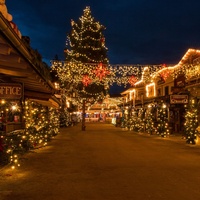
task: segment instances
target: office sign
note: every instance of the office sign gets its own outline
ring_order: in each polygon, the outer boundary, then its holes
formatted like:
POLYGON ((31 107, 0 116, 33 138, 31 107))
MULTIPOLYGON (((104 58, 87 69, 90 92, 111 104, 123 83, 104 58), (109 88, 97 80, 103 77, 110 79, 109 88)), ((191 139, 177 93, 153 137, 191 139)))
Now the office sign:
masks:
POLYGON ((22 97, 23 91, 22 85, 17 83, 0 83, 0 99, 20 99, 22 97))

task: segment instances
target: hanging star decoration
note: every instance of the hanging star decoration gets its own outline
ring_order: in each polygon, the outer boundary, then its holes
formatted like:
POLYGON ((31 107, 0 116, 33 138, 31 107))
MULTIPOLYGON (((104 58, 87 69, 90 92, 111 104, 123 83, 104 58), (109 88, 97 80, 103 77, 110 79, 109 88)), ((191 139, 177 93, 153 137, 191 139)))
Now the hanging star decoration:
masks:
POLYGON ((131 76, 128 81, 132 87, 137 81, 137 78, 135 76, 131 76))
POLYGON ((106 68, 106 66, 105 68, 101 62, 98 66, 99 67, 95 70, 94 71, 95 75, 100 79, 101 82, 102 80, 105 76, 109 74, 109 72, 106 68))
POLYGON ((170 75, 170 71, 167 67, 166 64, 163 64, 162 67, 163 71, 162 69, 161 72, 159 74, 164 81, 168 80, 167 79, 170 75))
POLYGON ((87 87, 92 81, 88 75, 84 75, 82 79, 82 81, 83 85, 87 87))

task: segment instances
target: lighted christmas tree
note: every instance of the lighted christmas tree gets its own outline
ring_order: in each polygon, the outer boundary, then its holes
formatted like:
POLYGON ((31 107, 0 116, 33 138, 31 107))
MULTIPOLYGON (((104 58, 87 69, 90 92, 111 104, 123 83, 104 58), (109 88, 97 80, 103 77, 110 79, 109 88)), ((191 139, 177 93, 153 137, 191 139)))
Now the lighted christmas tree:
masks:
POLYGON ((185 118, 185 122, 184 126, 186 137, 186 142, 189 144, 195 144, 196 137, 198 132, 197 129, 198 125, 198 121, 197 116, 198 118, 198 112, 197 105, 198 105, 195 99, 191 99, 193 100, 190 100, 187 108, 185 118))
POLYGON ((137 124, 137 118, 138 118, 137 114, 136 109, 133 109, 132 114, 130 117, 129 124, 130 122, 130 130, 137 131, 138 131, 137 124))
POLYGON ((66 95, 75 94, 75 99, 83 108, 83 117, 86 103, 92 104, 97 101, 101 101, 108 92, 108 84, 109 80, 108 77, 110 73, 108 67, 108 60, 107 53, 108 49, 105 45, 105 38, 103 34, 105 27, 98 22, 92 17, 90 7, 86 7, 83 11, 83 14, 76 23, 73 19, 71 23, 72 30, 67 37, 66 47, 64 51, 66 59, 64 67, 60 67, 59 63, 56 67, 52 69, 57 71, 58 78, 61 83, 61 88, 65 88, 66 95))
POLYGON ((92 18, 90 7, 86 7, 83 11, 83 16, 80 17, 77 23, 76 22, 72 20, 71 23, 72 28, 71 32, 68 36, 68 42, 66 45, 66 51, 65 49, 66 56, 66 60, 68 61, 86 63, 99 63, 108 64, 107 51, 108 50, 105 45, 105 38, 103 34, 105 27, 98 22, 94 20, 93 16, 92 18))
POLYGON ((71 121, 70 112, 66 109, 64 109, 60 111, 60 118, 59 116, 60 120, 59 118, 60 122, 60 127, 67 127, 71 125, 71 121))
POLYGON ((154 115, 154 105, 152 104, 150 105, 149 105, 147 110, 145 118, 146 124, 146 129, 147 133, 152 134, 153 134, 154 130, 155 132, 154 124, 155 120, 154 117, 153 113, 154 115))
POLYGON ((130 117, 129 124, 130 122, 130 130, 132 130, 136 132, 144 132, 145 130, 145 117, 144 119, 145 113, 145 109, 143 108, 138 109, 140 110, 134 110, 131 116, 130 117))
POLYGON ((167 112, 166 105, 163 103, 161 103, 158 108, 157 119, 158 123, 157 130, 157 134, 158 134, 163 137, 167 137, 169 134, 169 128, 168 123, 167 112))
POLYGON ((138 119, 137 124, 138 122, 139 130, 137 131, 141 132, 144 132, 145 130, 146 119, 145 118, 145 111, 146 113, 145 107, 144 109, 143 107, 139 109, 138 115, 138 119))
POLYGON ((59 133, 59 114, 57 109, 41 105, 34 102, 28 101, 25 102, 26 107, 25 111, 26 119, 26 132, 27 148, 33 148, 46 145, 49 140, 53 137, 59 133))
MULTIPOLYGON (((107 68, 108 60, 107 53, 108 49, 105 45, 105 38, 103 34, 105 27, 98 22, 92 17, 90 7, 86 7, 83 11, 83 14, 76 23, 73 19, 71 22, 72 29, 70 33, 67 37, 66 49, 65 50, 66 61, 74 63, 73 68, 77 68, 74 70, 70 70, 73 77, 73 84, 77 84, 77 88, 76 93, 78 93, 78 96, 83 97, 83 96, 97 98, 99 94, 105 93, 105 86, 106 78, 109 73, 107 68)), ((73 90, 74 92, 74 88, 70 88, 73 90)))

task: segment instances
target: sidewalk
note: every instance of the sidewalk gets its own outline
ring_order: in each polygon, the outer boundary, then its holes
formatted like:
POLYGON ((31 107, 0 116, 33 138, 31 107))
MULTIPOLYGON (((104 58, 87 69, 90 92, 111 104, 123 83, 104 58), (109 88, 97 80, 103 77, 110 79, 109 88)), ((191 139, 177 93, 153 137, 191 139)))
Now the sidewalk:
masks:
POLYGON ((200 138, 197 136, 196 144, 195 145, 193 144, 188 144, 186 143, 186 139, 183 135, 182 133, 177 133, 171 134, 166 137, 165 138, 160 136, 161 135, 153 134, 151 135, 147 133, 138 133, 139 135, 143 135, 151 137, 154 137, 158 139, 169 140, 175 142, 182 143, 184 146, 184 144, 188 146, 196 147, 200 147, 200 138))

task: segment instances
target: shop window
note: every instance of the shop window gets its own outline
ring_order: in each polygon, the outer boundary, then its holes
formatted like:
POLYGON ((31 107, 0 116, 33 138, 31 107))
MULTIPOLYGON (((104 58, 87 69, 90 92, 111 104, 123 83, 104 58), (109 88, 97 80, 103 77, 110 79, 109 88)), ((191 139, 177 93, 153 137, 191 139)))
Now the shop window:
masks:
POLYGON ((0 100, 0 131, 4 131, 8 132, 17 129, 14 124, 20 123, 21 121, 21 107, 19 101, 10 101, 0 100))

